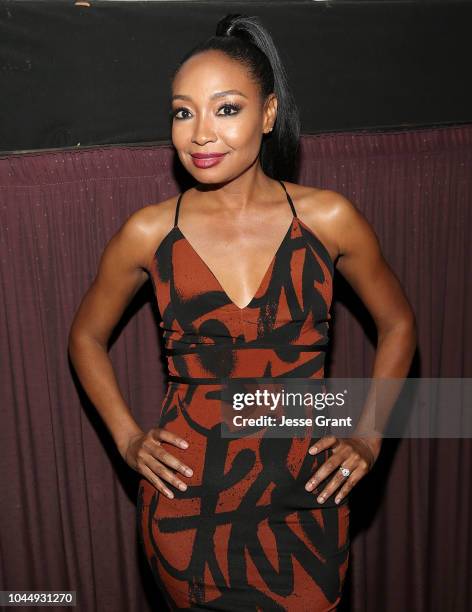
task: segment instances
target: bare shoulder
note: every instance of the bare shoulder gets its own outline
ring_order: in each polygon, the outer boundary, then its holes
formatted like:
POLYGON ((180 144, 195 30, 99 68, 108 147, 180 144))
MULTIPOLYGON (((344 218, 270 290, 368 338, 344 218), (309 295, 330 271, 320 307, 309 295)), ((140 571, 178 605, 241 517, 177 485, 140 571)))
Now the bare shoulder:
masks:
POLYGON ((380 242, 373 227, 356 205, 352 201, 342 194, 333 190, 302 187, 300 193, 299 208, 302 219, 315 233, 335 256, 332 261, 337 260, 337 268, 348 280, 353 281, 355 275, 369 266, 373 269, 384 265, 380 242))
POLYGON ((338 247, 340 256, 348 256, 362 251, 366 252, 370 251, 371 256, 379 256, 380 252, 380 244, 373 227, 357 206, 349 199, 341 193, 331 190, 323 190, 319 200, 325 208, 326 212, 326 222, 333 237, 338 247))
POLYGON ((175 209, 178 196, 172 196, 172 197, 157 203, 148 204, 135 211, 130 215, 120 230, 124 237, 137 252, 137 257, 142 267, 148 270, 153 256, 163 238, 172 229, 174 222, 175 209))
POLYGON ((294 202, 299 217, 303 223, 309 227, 325 246, 330 254, 333 262, 344 253, 346 230, 353 227, 362 215, 352 202, 342 194, 333 190, 300 185, 286 182, 286 186, 294 202))

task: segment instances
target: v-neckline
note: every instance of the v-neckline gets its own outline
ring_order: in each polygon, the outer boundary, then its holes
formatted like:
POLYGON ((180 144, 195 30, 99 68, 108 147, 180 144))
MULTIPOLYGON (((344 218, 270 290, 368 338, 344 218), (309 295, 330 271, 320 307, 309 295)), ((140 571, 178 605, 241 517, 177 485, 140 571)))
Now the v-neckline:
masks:
POLYGON ((186 243, 199 260, 214 279, 218 285, 221 291, 225 296, 231 305, 235 307, 238 311, 242 312, 250 308, 259 295, 259 293, 264 285, 269 274, 272 270, 276 260, 288 237, 291 233, 296 216, 292 216, 290 224, 267 267, 254 295, 246 305, 242 307, 238 306, 232 299, 224 288, 215 274, 207 263, 189 241, 178 225, 175 225, 173 229, 177 230, 181 237, 186 243))

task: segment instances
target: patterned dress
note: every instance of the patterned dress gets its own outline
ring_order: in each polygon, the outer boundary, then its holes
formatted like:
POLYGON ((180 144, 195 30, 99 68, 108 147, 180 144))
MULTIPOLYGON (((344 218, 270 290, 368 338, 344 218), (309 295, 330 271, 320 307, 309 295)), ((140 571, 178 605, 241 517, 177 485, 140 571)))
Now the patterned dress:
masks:
POLYGON ((172 500, 157 490, 145 477, 140 480, 137 504, 137 518, 140 541, 155 578, 171 610, 189 610, 318 612, 337 609, 349 560, 349 505, 347 496, 336 506, 333 494, 322 505, 315 500, 331 476, 309 493, 305 488, 306 481, 332 453, 330 448, 313 457, 307 450, 320 436, 284 438, 254 437, 225 438, 221 436, 221 381, 248 377, 316 379, 323 378, 328 337, 334 266, 327 248, 297 216, 295 207, 284 183, 280 181, 294 216, 252 300, 243 309, 233 303, 213 273, 182 233, 177 223, 182 194, 178 197, 174 226, 158 246, 149 271, 161 316, 169 376, 158 425, 178 434, 190 444, 186 450, 162 441, 162 446, 194 470, 191 477, 177 474, 189 487, 184 492, 167 482, 175 496, 172 500))

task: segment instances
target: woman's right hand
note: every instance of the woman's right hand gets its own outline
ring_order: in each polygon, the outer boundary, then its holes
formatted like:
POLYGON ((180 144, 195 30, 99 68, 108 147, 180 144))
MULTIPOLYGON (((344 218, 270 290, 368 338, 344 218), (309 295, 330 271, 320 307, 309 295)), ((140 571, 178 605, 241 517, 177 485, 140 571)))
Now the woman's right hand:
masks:
POLYGON ((175 497, 172 491, 165 486, 164 480, 174 485, 183 491, 187 488, 186 484, 180 480, 168 466, 187 476, 191 476, 193 471, 161 446, 161 440, 182 448, 188 448, 188 443, 180 437, 164 428, 154 427, 146 433, 142 432, 131 437, 123 456, 127 464, 145 477, 161 492, 171 498, 175 497))

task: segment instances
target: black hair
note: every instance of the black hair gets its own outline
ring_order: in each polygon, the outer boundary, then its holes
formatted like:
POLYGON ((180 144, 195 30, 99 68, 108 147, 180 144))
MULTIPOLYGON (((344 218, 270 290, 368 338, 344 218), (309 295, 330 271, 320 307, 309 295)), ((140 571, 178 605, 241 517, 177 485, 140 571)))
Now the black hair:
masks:
POLYGON ((276 47, 270 34, 262 25, 257 17, 238 14, 228 14, 217 23, 215 35, 198 44, 185 54, 174 71, 173 79, 181 66, 191 57, 206 50, 219 50, 231 58, 243 63, 248 69, 252 77, 259 86, 262 100, 273 92, 277 99, 277 117, 272 131, 263 135, 260 156, 261 167, 268 176, 275 179, 294 180, 298 169, 298 154, 300 131, 300 122, 298 109, 288 83, 287 75, 276 47))

